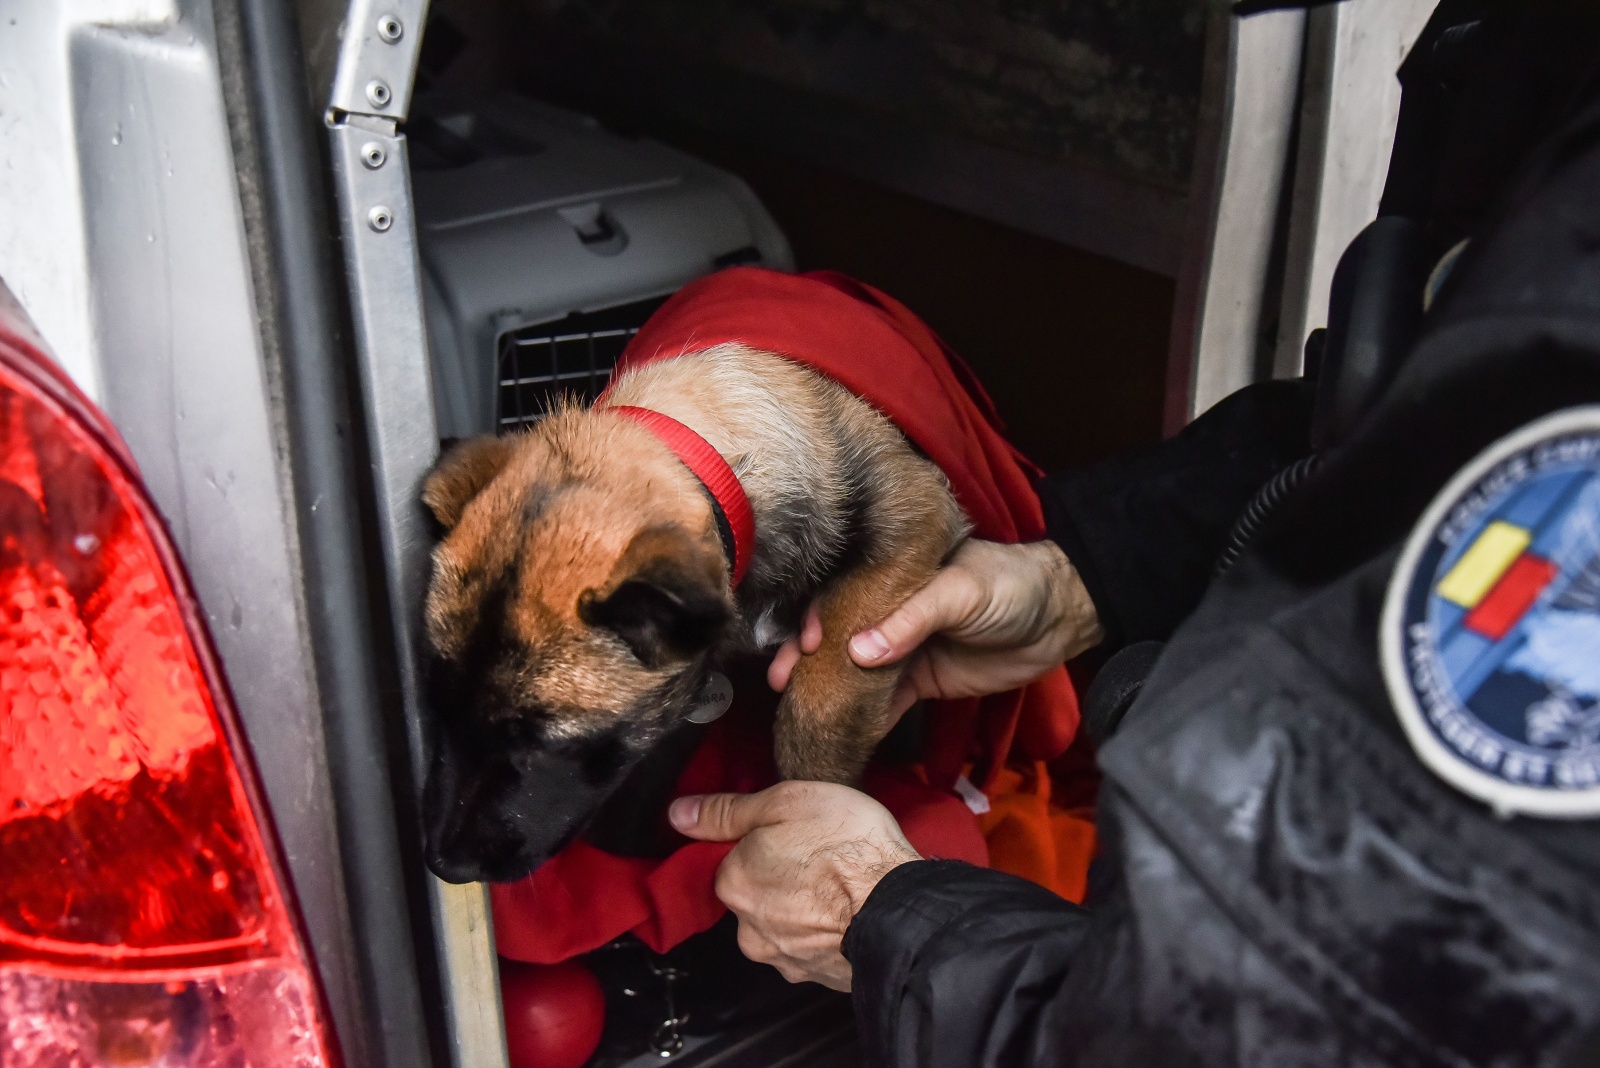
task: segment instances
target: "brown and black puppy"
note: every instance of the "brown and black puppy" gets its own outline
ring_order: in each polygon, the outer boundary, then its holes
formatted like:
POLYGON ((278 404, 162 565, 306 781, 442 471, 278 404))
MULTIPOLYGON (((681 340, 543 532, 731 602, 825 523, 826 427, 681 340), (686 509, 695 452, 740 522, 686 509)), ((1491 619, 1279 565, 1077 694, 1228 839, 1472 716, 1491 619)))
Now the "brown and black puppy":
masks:
POLYGON ((886 710, 900 671, 858 669, 848 657, 846 642, 925 584, 968 529, 941 471, 917 453, 885 417, 837 385, 791 361, 734 344, 641 366, 621 378, 594 408, 564 407, 522 434, 464 442, 444 456, 425 484, 424 499, 447 532, 434 554, 425 625, 433 653, 439 742, 425 802, 430 867, 452 881, 519 879, 573 838, 638 759, 687 713, 719 654, 770 647, 796 632, 806 605, 817 599, 825 637, 821 650, 801 661, 778 709, 775 756, 785 777, 852 782, 890 725, 886 710), (739 477, 754 512, 757 538, 747 573, 736 592, 710 500, 697 478, 647 428, 607 410, 611 405, 652 408, 694 429, 726 459, 739 477))

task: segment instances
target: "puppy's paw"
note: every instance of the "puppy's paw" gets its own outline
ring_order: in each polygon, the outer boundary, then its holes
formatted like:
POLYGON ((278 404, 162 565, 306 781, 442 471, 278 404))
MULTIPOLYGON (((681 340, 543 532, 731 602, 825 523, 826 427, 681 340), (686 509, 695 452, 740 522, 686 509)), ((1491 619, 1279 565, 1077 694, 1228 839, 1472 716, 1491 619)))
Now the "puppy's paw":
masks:
POLYGON ((883 726, 888 696, 880 698, 877 685, 867 693, 834 694, 835 702, 820 703, 797 678, 780 701, 774 728, 775 758, 780 774, 786 779, 829 782, 855 786, 871 755, 887 728, 883 726))

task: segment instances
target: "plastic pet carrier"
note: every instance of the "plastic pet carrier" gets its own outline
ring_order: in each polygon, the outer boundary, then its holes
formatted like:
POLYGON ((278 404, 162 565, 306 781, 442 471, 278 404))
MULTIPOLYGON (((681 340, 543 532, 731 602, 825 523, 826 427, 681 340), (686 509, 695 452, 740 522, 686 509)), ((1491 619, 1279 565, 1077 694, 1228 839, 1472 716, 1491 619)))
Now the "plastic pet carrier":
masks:
POLYGON ((683 283, 727 265, 756 264, 792 271, 792 256, 785 236, 742 180, 664 145, 611 135, 590 118, 524 99, 500 96, 487 101, 436 95, 418 100, 408 130, 439 430, 446 439, 515 429, 540 417, 562 393, 590 400, 604 387, 616 358, 650 313, 683 283))

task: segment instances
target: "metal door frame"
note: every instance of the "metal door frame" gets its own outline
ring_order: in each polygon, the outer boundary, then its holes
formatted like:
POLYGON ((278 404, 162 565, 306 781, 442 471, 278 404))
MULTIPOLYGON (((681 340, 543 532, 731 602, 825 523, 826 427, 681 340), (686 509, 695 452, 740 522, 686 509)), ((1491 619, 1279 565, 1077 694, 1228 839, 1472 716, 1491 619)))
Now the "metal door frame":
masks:
POLYGON ((1302 10, 1288 8, 1242 17, 1232 15, 1233 0, 1213 0, 1208 22, 1207 51, 1186 257, 1180 271, 1170 352, 1165 428, 1171 434, 1237 388, 1262 379, 1300 374, 1306 335, 1325 324, 1332 269, 1348 243, 1376 214, 1393 143, 1400 98, 1397 70, 1438 0, 1346 0, 1302 10))
MULTIPOLYGON (((406 137, 399 127, 408 114, 428 0, 350 0, 325 118, 345 263, 354 345, 360 374, 366 428, 403 711, 414 783, 425 781, 427 747, 420 625, 431 538, 429 523, 420 500, 421 482, 438 455, 439 442, 432 390, 406 137)), ((460 1068, 503 1068, 508 1063, 487 889, 483 884, 449 885, 430 874, 424 875, 450 1056, 460 1068)))

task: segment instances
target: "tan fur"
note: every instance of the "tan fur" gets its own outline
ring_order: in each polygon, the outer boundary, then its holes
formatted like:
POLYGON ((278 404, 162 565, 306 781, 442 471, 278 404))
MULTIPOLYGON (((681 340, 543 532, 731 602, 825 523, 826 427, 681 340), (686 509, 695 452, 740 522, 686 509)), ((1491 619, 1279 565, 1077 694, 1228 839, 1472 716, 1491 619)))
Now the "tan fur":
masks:
MULTIPOLYGON (((699 534, 708 554, 721 557, 710 509, 688 472, 642 427, 616 419, 596 421, 580 409, 566 409, 551 416, 527 433, 498 439, 511 447, 500 452, 501 466, 466 504, 457 504, 449 493, 467 480, 448 455, 425 485, 424 498, 443 524, 451 513, 459 518, 434 553, 434 572, 425 607, 429 638, 441 656, 458 656, 479 620, 477 610, 488 586, 519 549, 526 555, 522 581, 512 593, 509 616, 513 632, 532 650, 528 670, 514 680, 513 689, 528 701, 577 718, 595 709, 626 707, 662 682, 661 673, 643 668, 610 638, 580 623, 576 610, 583 594, 616 585, 615 570, 637 534, 650 525, 674 525, 699 534), (527 486, 564 485, 530 527, 523 521, 527 486)), ((477 457, 466 461, 472 477, 482 476, 487 462, 477 457)))
MULTIPOLYGON (((778 711, 776 757, 786 777, 852 782, 889 726, 885 711, 900 671, 857 669, 844 652, 849 635, 878 619, 926 582, 967 530, 941 471, 915 453, 887 418, 831 382, 780 356, 727 344, 646 366, 619 379, 605 404, 646 406, 688 424, 722 454, 738 474, 756 514, 757 549, 737 602, 733 645, 768 646, 790 631, 794 606, 818 596, 825 634, 823 649, 802 661, 778 711), (841 562, 841 552, 858 542, 867 547, 863 557, 841 562)), ((529 655, 504 670, 506 691, 558 714, 565 730, 580 734, 671 680, 675 667, 646 668, 614 634, 582 623, 579 604, 606 595, 662 555, 734 602, 712 512, 696 480, 652 434, 602 408, 562 408, 521 436, 467 443, 442 461, 427 483, 423 497, 449 531, 437 550, 427 609, 428 634, 440 656, 462 657, 493 583, 516 566, 520 579, 508 596, 507 619, 529 655)))

